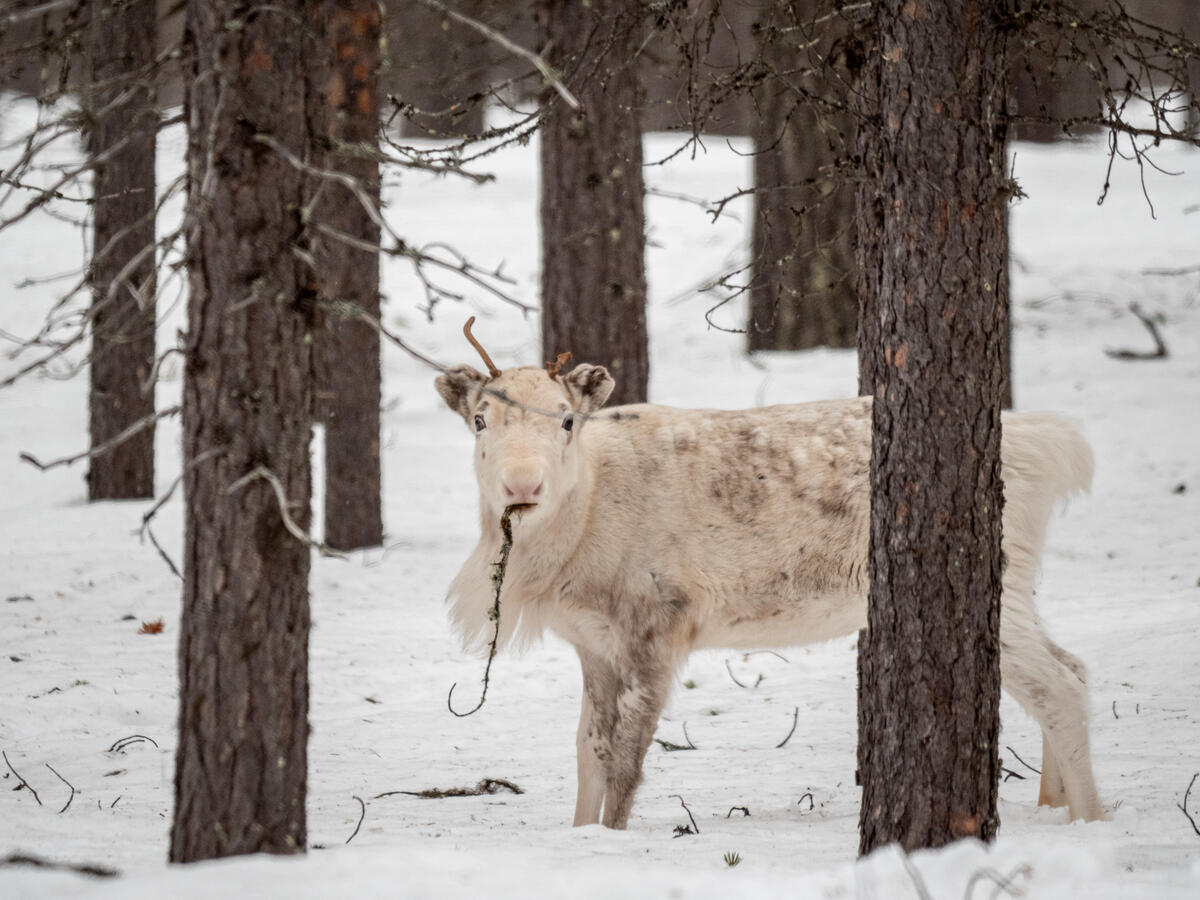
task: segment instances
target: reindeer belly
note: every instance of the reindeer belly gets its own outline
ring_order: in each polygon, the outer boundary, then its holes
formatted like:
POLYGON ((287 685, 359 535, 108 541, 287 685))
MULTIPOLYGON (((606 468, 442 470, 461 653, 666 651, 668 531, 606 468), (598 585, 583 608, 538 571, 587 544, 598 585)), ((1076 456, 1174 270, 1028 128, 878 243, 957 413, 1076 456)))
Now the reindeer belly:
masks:
POLYGON ((762 600, 739 604, 723 604, 700 625, 694 647, 701 648, 753 649, 786 647, 820 642, 852 633, 866 626, 866 597, 859 592, 843 589, 809 594, 802 597, 781 596, 776 603, 762 600))

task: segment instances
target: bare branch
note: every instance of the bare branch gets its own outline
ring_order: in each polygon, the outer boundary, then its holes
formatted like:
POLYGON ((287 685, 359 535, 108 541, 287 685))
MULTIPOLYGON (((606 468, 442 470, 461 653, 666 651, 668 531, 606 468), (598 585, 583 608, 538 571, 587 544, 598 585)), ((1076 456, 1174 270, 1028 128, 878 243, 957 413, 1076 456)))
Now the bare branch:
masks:
POLYGON ((44 763, 46 767, 62 781, 67 785, 71 793, 66 803, 63 808, 59 810, 59 814, 65 812, 70 806, 77 791, 70 782, 66 780, 63 776, 48 763, 44 763))
POLYGON ((361 810, 358 822, 352 834, 346 839, 345 844, 349 844, 358 833, 365 818, 365 802, 359 796, 353 796, 353 798, 359 802, 361 810))
POLYGON ((1032 771, 1036 774, 1041 774, 1041 770, 1034 767, 1029 764, 1022 759, 1011 746, 1006 745, 1005 749, 1024 766, 1032 771))
POLYGON ((547 63, 543 57, 518 45, 505 36, 479 21, 454 10, 438 0, 420 0, 424 5, 437 10, 457 21, 472 28, 505 49, 532 64, 542 76, 546 83, 553 88, 572 109, 580 110, 580 103, 565 86, 561 76, 547 63))
POLYGON ((178 414, 181 410, 181 406, 175 405, 137 420, 112 438, 83 452, 44 463, 28 452, 20 452, 19 458, 43 471, 59 466, 69 466, 82 459, 90 459, 104 455, 155 423, 160 419, 178 414))
MULTIPOLYGON (((1168 350, 1160 334, 1155 320, 1143 313, 1136 301, 1129 304, 1130 310, 1149 331, 1156 345, 1154 351, 1137 351, 1126 349, 1118 349, 1106 348, 1105 352, 1110 358, 1125 360, 1139 360, 1162 359, 1168 357, 1168 350)), ((1114 716, 1115 714, 1115 700, 1114 702, 1114 716)))
POLYGON ((6 14, 3 19, 3 24, 9 26, 33 19, 80 2, 80 0, 48 0, 50 1, 26 9, 6 14))
POLYGON ((17 771, 12 765, 7 756, 6 752, 0 751, 7 766, 18 779, 25 788, 29 790, 37 802, 39 806, 43 805, 36 791, 17 771))
POLYGON ((230 485, 226 490, 226 494, 231 495, 256 480, 266 480, 273 490, 285 528, 298 540, 306 546, 317 551, 321 556, 346 559, 347 555, 330 547, 325 543, 316 541, 294 521, 288 508, 289 504, 283 485, 277 475, 265 467, 260 465, 230 485))
POLYGON ((782 741, 776 745, 776 749, 779 749, 785 746, 794 734, 798 723, 798 705, 794 710, 794 717, 792 726, 788 733, 782 741))
POLYGON ((397 790, 385 792, 375 796, 373 799, 380 799, 386 797, 398 795, 405 795, 417 797, 424 799, 440 799, 456 797, 477 796, 494 794, 503 789, 518 795, 525 793, 522 789, 510 780, 499 778, 483 778, 472 788, 457 787, 445 789, 433 788, 416 791, 397 790))
POLYGON ((681 805, 687 814, 691 823, 691 828, 689 829, 685 826, 676 826, 673 837, 678 837, 687 834, 700 834, 699 829, 690 809, 681 795, 674 794, 670 797, 680 800, 681 805))
POLYGON ((1177 807, 1184 813, 1196 834, 1200 837, 1200 827, 1191 813, 1187 810, 1188 801, 1192 788, 1198 777, 1200 777, 1200 773, 1196 773, 1192 777, 1186 790, 1181 804, 1177 804, 1177 807))

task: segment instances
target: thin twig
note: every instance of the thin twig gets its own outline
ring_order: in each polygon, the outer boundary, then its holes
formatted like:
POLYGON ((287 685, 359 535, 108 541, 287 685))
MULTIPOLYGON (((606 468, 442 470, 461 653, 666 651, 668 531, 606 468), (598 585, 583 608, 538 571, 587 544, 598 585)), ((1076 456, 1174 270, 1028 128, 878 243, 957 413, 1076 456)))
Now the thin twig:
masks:
POLYGON ((654 739, 665 751, 670 752, 693 750, 697 749, 687 732, 686 721, 681 725, 687 745, 682 745, 656 738, 654 739))
POLYGON ((1023 765, 1035 773, 1041 775, 1041 770, 1032 766, 1022 759, 1011 746, 1006 745, 1005 749, 1010 753, 1023 765))
POLYGON ((134 734, 117 740, 110 746, 106 752, 110 752, 122 751, 128 746, 134 743, 143 742, 150 742, 156 749, 160 747, 155 740, 147 736, 139 734, 134 734))
POLYGON ((741 682, 734 674, 730 665, 728 658, 725 659, 725 666, 728 673, 735 684, 741 688, 748 689, 757 688, 763 680, 763 675, 759 673, 755 682, 753 685, 748 685, 741 682))
POLYGON ((750 817, 750 812, 747 806, 732 806, 728 812, 726 818, 729 819, 734 811, 741 811, 745 817, 750 817))
POLYGON ((1136 302, 1131 302, 1129 306, 1130 311, 1138 318, 1151 334, 1156 346, 1154 351, 1137 351, 1126 349, 1117 349, 1105 348, 1105 354, 1112 358, 1124 360, 1139 360, 1162 359, 1168 357, 1168 350, 1159 332, 1157 325, 1154 319, 1144 314, 1136 302))
POLYGON ((912 863, 907 853, 902 849, 899 850, 902 863, 911 880, 919 896, 920 900, 933 900, 933 899, 919 872, 912 863))
POLYGON ((500 606, 501 592, 513 541, 511 519, 512 514, 530 508, 530 504, 514 504, 505 508, 500 520, 502 541, 499 560, 493 564, 494 571, 492 577, 494 592, 493 604, 488 614, 494 625, 494 630, 483 675, 481 697, 475 707, 464 713, 457 712, 452 706, 452 696, 456 683, 452 685, 447 697, 447 705, 450 712, 457 717, 466 717, 478 711, 484 705, 489 684, 491 667, 497 651, 500 628, 500 606))
POLYGON ((773 655, 785 663, 789 663, 788 659, 780 653, 774 650, 768 649, 761 649, 759 650, 750 651, 744 654, 745 658, 758 654, 764 653, 773 655))
POLYGON ((1198 777, 1200 777, 1200 772, 1193 775, 1185 792, 1182 803, 1176 806, 1184 813, 1196 834, 1200 837, 1200 830, 1195 819, 1187 808, 1188 801, 1191 790, 1198 777))
POLYGON ((19 780, 23 786, 31 792, 39 806, 43 805, 36 791, 17 771, 12 765, 4 751, 0 751, 0 755, 2 755, 8 767, 19 780))
POLYGON ((180 580, 184 580, 183 575, 177 566, 165 550, 158 541, 149 523, 144 523, 144 530, 152 545, 174 575, 180 580))
POLYGON ((261 479, 267 481, 274 491, 281 517, 286 529, 298 540, 324 557, 346 559, 347 555, 330 547, 323 542, 316 541, 294 521, 288 509, 288 500, 282 483, 274 472, 260 465, 231 484, 226 490, 226 494, 233 494, 255 480, 261 479))
POLYGON ((4 25, 9 26, 38 17, 79 2, 79 0, 48 0, 50 1, 26 9, 6 14, 2 20, 4 25))
POLYGON ((152 521, 161 509, 170 499, 188 472, 202 462, 227 450, 228 446, 219 446, 203 451, 195 456, 187 463, 168 488, 153 504, 149 510, 143 514, 142 523, 137 532, 140 538, 148 537, 151 543, 174 575, 182 580, 183 576, 177 566, 159 543, 150 526, 152 521))
POLYGON ((681 805, 687 813, 688 817, 691 822, 691 830, 688 830, 686 826, 676 826, 674 837, 678 837, 687 834, 699 834, 699 829, 690 809, 681 795, 676 794, 669 796, 680 800, 681 805))
POLYGON ((28 452, 20 452, 19 458, 43 471, 59 466, 69 466, 82 459, 91 459, 107 453, 163 418, 177 414, 182 410, 178 404, 163 410, 153 413, 134 422, 112 438, 83 452, 44 463, 28 452))
POLYGON ((439 11, 453 19, 473 29, 520 58, 524 59, 535 67, 545 80, 574 111, 580 109, 580 103, 566 87, 560 74, 555 71, 543 57, 518 45, 505 36, 479 21, 464 15, 436 0, 420 0, 423 4, 439 11))
POLYGON ((1031 877, 1033 868, 1027 864, 1021 864, 1006 876, 992 869, 986 868, 975 871, 968 881, 964 893, 964 900, 971 900, 976 884, 985 879, 991 880, 996 886, 991 896, 991 900, 995 900, 1001 892, 1017 897, 1023 896, 1023 892, 1013 888, 1013 883, 1018 876, 1031 877))
POLYGON ((784 747, 794 734, 798 723, 798 706, 796 706, 794 710, 794 717, 792 726, 788 733, 780 743, 776 745, 776 750, 784 747))
POLYGON ((355 795, 353 798, 359 802, 361 808, 359 820, 352 834, 346 839, 345 844, 349 844, 358 833, 365 818, 365 802, 359 797, 355 795))
POLYGON ((63 776, 48 763, 45 763, 46 767, 69 787, 71 793, 66 803, 63 808, 59 810, 59 814, 65 812, 70 806, 77 791, 70 782, 66 780, 63 776))

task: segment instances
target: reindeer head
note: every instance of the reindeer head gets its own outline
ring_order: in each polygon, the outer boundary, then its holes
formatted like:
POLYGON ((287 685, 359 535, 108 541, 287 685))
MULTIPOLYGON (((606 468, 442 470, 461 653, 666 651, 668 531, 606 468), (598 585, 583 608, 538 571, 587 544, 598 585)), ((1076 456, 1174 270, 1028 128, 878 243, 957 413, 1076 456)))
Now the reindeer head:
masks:
POLYGON ((579 443, 587 415, 604 405, 615 384, 605 367, 579 364, 565 377, 558 374, 567 354, 543 368, 527 367, 499 370, 470 333, 471 319, 463 330, 488 367, 488 376, 467 365, 451 368, 435 380, 435 386, 447 405, 461 416, 476 436, 475 465, 483 501, 498 518, 505 507, 517 504, 528 505, 524 518, 554 509, 570 491, 579 478, 579 443))

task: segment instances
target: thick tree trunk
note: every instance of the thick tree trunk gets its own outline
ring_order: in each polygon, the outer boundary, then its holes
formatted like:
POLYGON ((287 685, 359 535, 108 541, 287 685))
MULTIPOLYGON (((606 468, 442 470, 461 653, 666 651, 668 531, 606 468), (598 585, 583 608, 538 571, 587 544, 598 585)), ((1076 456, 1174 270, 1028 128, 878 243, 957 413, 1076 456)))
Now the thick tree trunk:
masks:
POLYGON ((805 99, 796 88, 820 97, 830 92, 825 80, 833 71, 823 60, 840 29, 836 17, 815 28, 811 23, 825 6, 815 0, 774 7, 769 26, 759 29, 759 52, 770 73, 765 87, 759 92, 760 117, 755 164, 756 206, 753 242, 754 277, 752 282, 748 331, 748 350, 799 350, 818 346, 855 347, 858 302, 854 273, 855 188, 833 170, 853 146, 853 121, 850 115, 805 99), (822 67, 807 76, 796 73, 806 67, 822 67), (817 39, 818 46, 796 47, 802 38, 806 45, 817 39))
MULTIPOLYGON (((155 142, 157 119, 154 94, 155 0, 133 0, 118 4, 95 1, 91 8, 92 79, 96 86, 90 101, 97 113, 89 128, 89 152, 94 156, 107 154, 95 168, 93 253, 90 274, 93 297, 89 408, 91 445, 94 449, 154 412, 154 387, 147 382, 155 360, 155 142)), ((88 479, 90 500, 153 497, 154 488, 154 429, 152 424, 107 452, 91 458, 88 479)))
POLYGON ((989 17, 993 5, 982 1, 913 4, 890 0, 873 4, 876 45, 862 91, 877 127, 860 129, 859 150, 867 172, 859 196, 859 267, 862 308, 860 390, 874 396, 871 489, 869 628, 860 644, 859 774, 863 789, 860 850, 864 853, 895 840, 907 850, 940 845, 968 835, 988 839, 995 835, 999 682, 998 638, 1001 555, 1000 423, 1003 345, 1007 331, 1004 135, 1005 43, 989 17))
MULTIPOLYGON (((380 341, 378 331, 352 314, 351 306, 379 319, 380 311, 378 254, 349 244, 328 232, 316 238, 310 289, 321 301, 323 326, 317 346, 317 415, 325 421, 325 543, 347 550, 382 544, 380 445, 380 341)), ((377 206, 380 192, 379 162, 371 155, 378 144, 379 110, 377 84, 381 47, 380 14, 378 0, 313 0, 310 39, 316 44, 309 58, 308 116, 313 139, 313 161, 319 168, 341 172, 357 179, 377 206)), ((324 227, 372 247, 379 246, 379 229, 356 196, 341 185, 315 178, 311 188, 319 198, 311 213, 311 226, 324 227)))
POLYGON ((237 0, 190 0, 187 13, 194 69, 188 80, 189 168, 189 327, 183 403, 186 511, 183 606, 180 641, 180 714, 170 859, 181 862, 252 852, 304 852, 306 835, 305 800, 308 721, 309 548, 286 529, 281 504, 265 472, 277 478, 291 517, 303 529, 309 521, 309 458, 312 399, 310 362, 314 307, 293 245, 302 231, 303 178, 270 145, 273 141, 300 158, 309 144, 305 114, 305 6, 253 11, 237 0))
POLYGON ((583 106, 577 112, 556 98, 541 133, 542 313, 542 348, 547 361, 563 351, 572 351, 575 361, 606 365, 617 383, 610 404, 640 402, 646 399, 648 368, 641 128, 639 124, 640 92, 635 55, 641 6, 632 0, 595 0, 589 5, 563 0, 543 0, 540 7, 540 46, 547 47, 548 59, 583 106))

